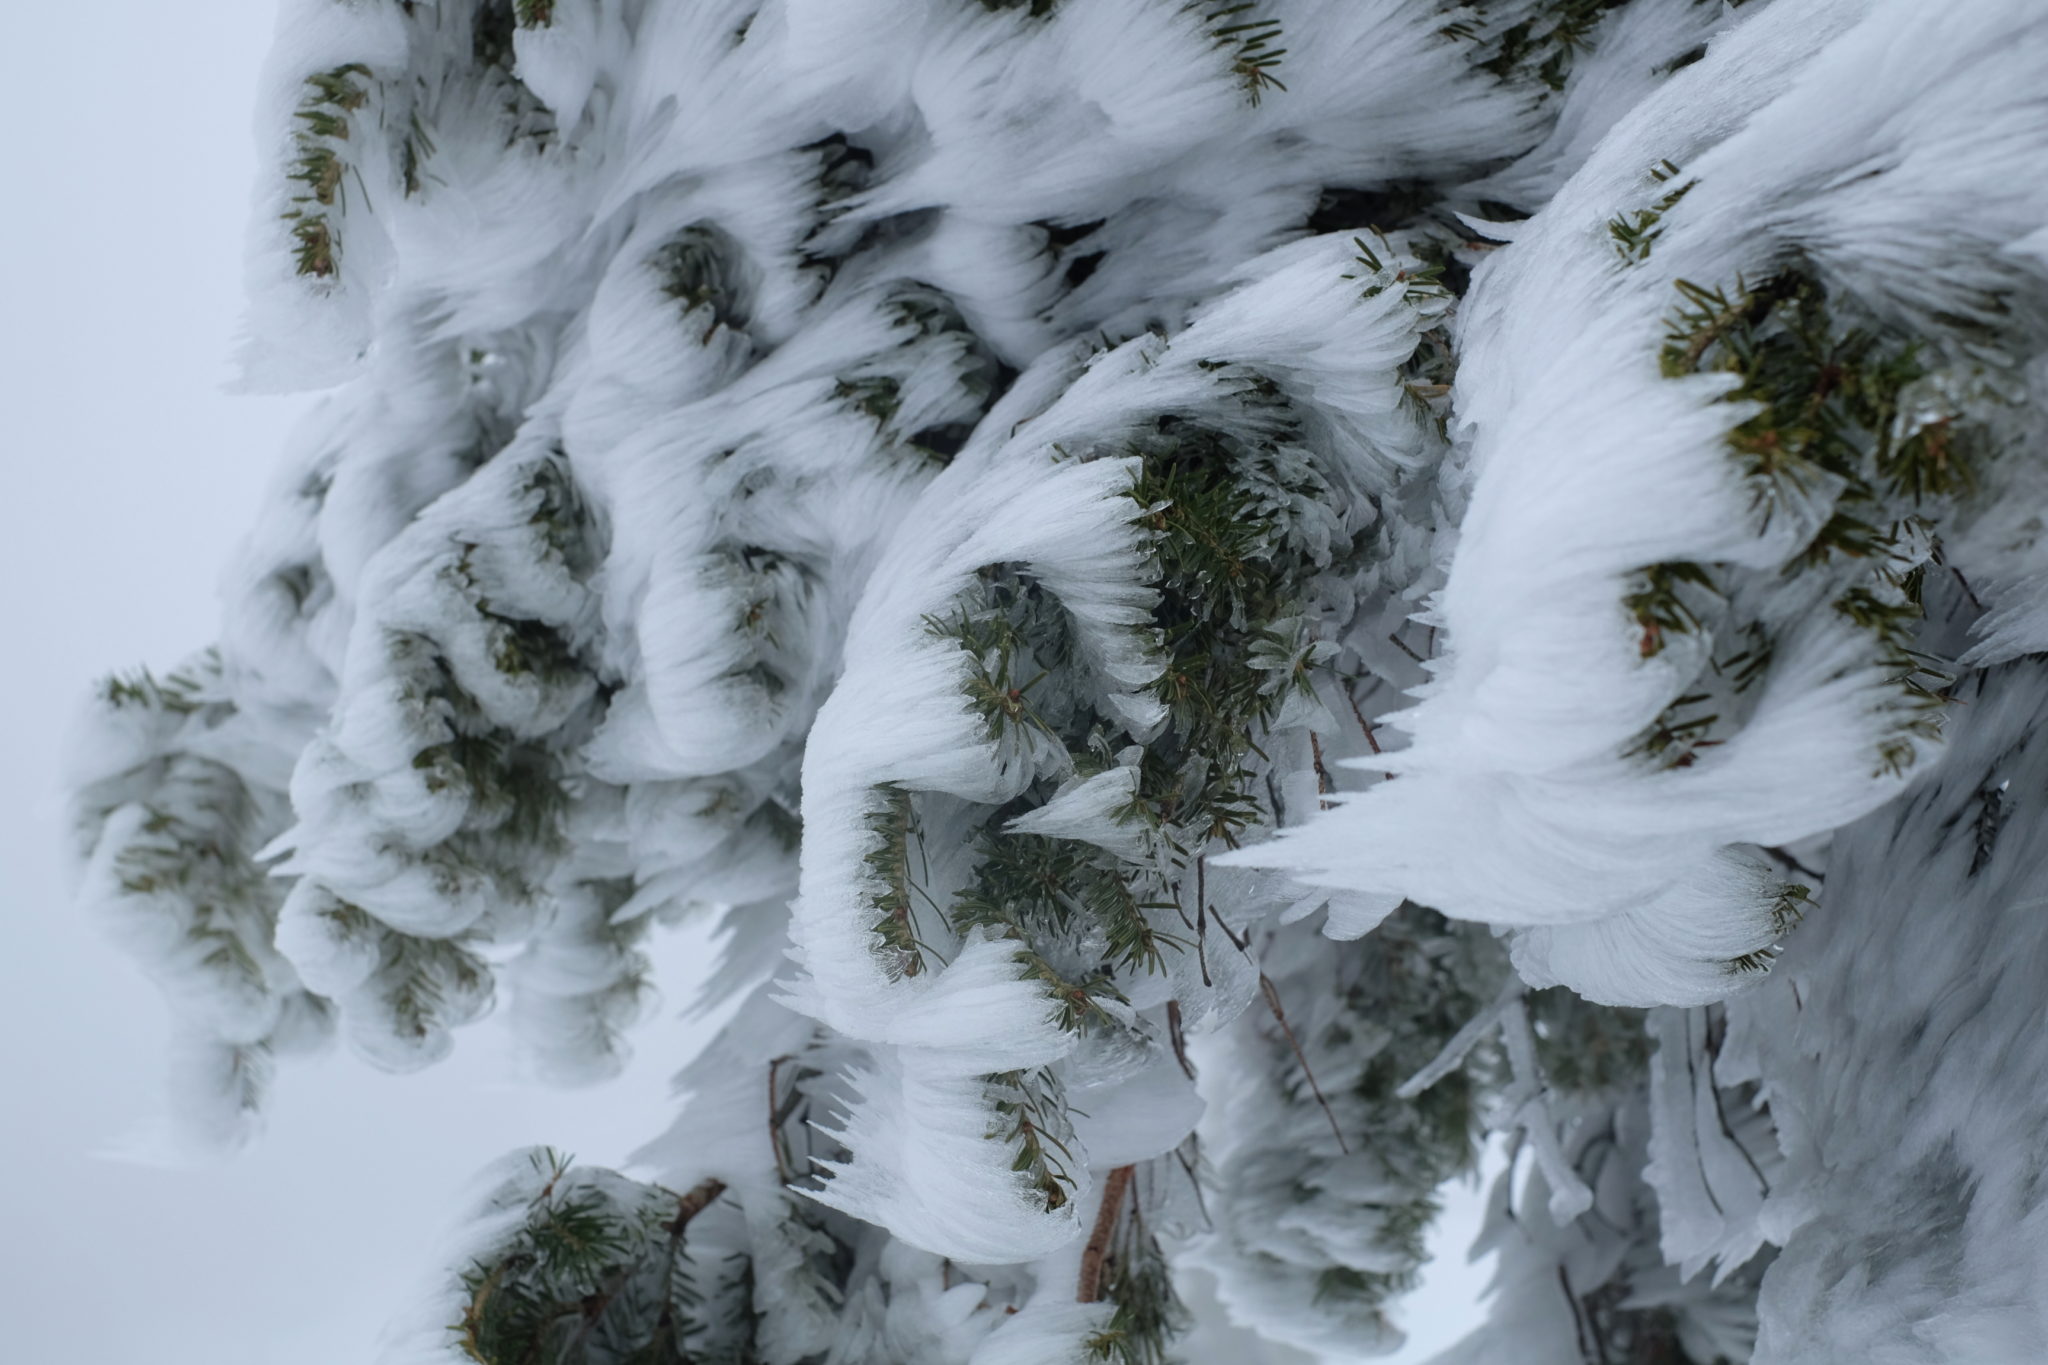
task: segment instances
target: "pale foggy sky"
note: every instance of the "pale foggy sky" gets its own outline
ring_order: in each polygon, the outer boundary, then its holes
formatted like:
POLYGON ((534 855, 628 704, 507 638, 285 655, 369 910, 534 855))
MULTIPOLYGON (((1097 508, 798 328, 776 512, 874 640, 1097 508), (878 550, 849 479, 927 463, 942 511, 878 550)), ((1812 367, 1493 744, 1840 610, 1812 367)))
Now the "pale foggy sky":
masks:
MULTIPOLYGON (((111 1154, 154 1150, 166 1017, 151 985, 71 910, 57 771, 64 727, 95 677, 139 662, 165 669, 214 637, 216 578, 254 511, 299 400, 224 396, 241 295, 240 260, 254 160, 249 110, 274 19, 270 0, 54 2, 10 7, 0 58, 0 427, 8 515, 0 543, 0 597, 8 638, 0 689, 0 1173, 0 1311, 7 1361, 40 1365, 373 1365, 380 1329, 430 1283, 477 1168, 513 1146, 544 1141, 613 1164, 665 1124, 667 1079, 696 1040, 676 1017, 698 957, 690 943, 672 942, 661 966, 670 1005, 635 1037, 640 1056, 622 1079, 598 1090, 552 1092, 514 1084, 498 1028, 466 1030, 453 1061, 415 1077, 384 1077, 341 1055, 283 1066, 268 1133, 252 1150, 211 1166, 166 1169, 111 1154)), ((1439 1272, 1409 1306, 1415 1341, 1397 1361, 1417 1360, 1461 1333, 1483 1279, 1456 1265, 1439 1272)), ((1470 1235, 1473 1198, 1459 1198, 1459 1239, 1470 1235)))

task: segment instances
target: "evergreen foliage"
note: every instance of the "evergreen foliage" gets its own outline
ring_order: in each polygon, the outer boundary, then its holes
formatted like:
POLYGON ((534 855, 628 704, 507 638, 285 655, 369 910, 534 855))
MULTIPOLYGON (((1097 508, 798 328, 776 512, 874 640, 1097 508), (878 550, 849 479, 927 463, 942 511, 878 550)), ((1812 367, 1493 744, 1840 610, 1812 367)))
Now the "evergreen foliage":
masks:
POLYGON ((578 1170, 556 1153, 539 1149, 526 1155, 532 1173, 508 1182, 491 1200, 491 1207, 510 1209, 517 1219, 511 1230, 461 1273, 462 1317, 450 1328, 464 1354, 483 1365, 580 1365, 591 1362, 667 1365, 714 1359, 738 1364, 755 1358, 749 1350, 733 1353, 698 1339, 723 1335, 705 1315, 730 1308, 714 1301, 725 1268, 699 1266, 689 1256, 688 1233, 691 1222, 725 1191, 721 1183, 710 1180, 683 1195, 630 1182, 607 1170, 578 1170))
POLYGON ((86 899, 172 998, 187 1116, 216 1139, 250 1137, 274 1060, 334 1034, 386 1068, 430 1066, 501 1001, 527 1067, 553 1082, 610 1075, 653 996, 648 937, 689 926, 722 954, 705 1002, 734 1012, 683 1077, 675 1126, 633 1158, 645 1181, 533 1151, 510 1158, 414 1346, 487 1365, 1203 1365, 1221 1350, 1184 1269, 1207 1269, 1229 1318, 1263 1341, 1347 1356, 1393 1350, 1446 1185, 1505 1150, 1483 1243, 1500 1251, 1491 1315, 1438 1365, 2044 1359, 2036 1182, 1999 1146, 2031 1148, 2033 716, 2048 633, 2039 385, 2048 320, 2047 26, 2021 2, 1718 5, 1680 0, 349 0, 289 0, 268 120, 277 144, 254 229, 251 380, 325 390, 231 578, 219 645, 176 674, 108 682, 81 731, 73 787, 86 899), (1943 1104, 1908 1110, 1889 1063, 1943 1104), (1985 1061, 1942 1061, 1951 1032, 1985 1061))
POLYGON ((1425 1260, 1424 1235, 1439 1211, 1437 1189, 1475 1166, 1485 1105, 1502 1087, 1504 1062, 1494 1039, 1478 1039, 1449 1072, 1416 1094, 1406 1088, 1491 1001, 1506 978, 1506 963, 1487 935, 1448 924, 1433 912, 1412 906, 1397 911, 1343 960, 1335 960, 1310 938, 1276 944, 1265 963, 1281 1006, 1263 1020, 1264 1044, 1257 1099, 1246 1096, 1248 1116, 1234 1118, 1213 1201, 1221 1236, 1203 1261, 1217 1270, 1227 1301, 1273 1338, 1323 1352, 1381 1348, 1400 1339, 1389 1312, 1425 1260))

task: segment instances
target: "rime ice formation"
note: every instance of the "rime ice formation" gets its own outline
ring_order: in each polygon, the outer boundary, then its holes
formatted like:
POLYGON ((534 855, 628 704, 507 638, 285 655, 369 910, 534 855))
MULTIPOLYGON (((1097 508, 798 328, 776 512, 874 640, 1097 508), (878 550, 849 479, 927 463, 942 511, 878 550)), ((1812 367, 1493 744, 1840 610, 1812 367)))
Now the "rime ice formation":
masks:
MULTIPOLYGON (((1931 38, 1932 12, 1826 4, 1771 6, 1634 108, 1506 249, 1478 269, 1462 313, 1457 413, 1470 432, 1471 505, 1431 618, 1444 642, 1425 693, 1388 723, 1410 742, 1378 765, 1398 775, 1250 859, 1302 870, 1318 883, 1413 896, 1450 914, 1512 927, 1522 974, 1616 1004, 1701 1003, 1727 993, 1725 962, 1769 947, 1784 917, 1782 871, 1755 852, 1825 833, 1897 794, 1938 735, 1928 694, 1946 663, 1916 653, 1903 581, 1953 564, 1981 599, 1998 603, 2037 571, 2011 524, 2038 467, 1979 480, 1960 473, 1963 445, 2022 446, 2036 434, 2022 392, 2040 308, 2039 260, 2026 245, 2048 213, 2048 196, 1989 167, 2039 163, 2048 115, 2030 68, 2048 37, 2011 6, 1965 5, 1931 38), (1843 375, 1839 390, 1794 411, 1786 393, 1811 369, 1843 375), (1942 207, 1963 183, 1982 184, 1982 217, 1958 232, 1942 207)), ((1979 653, 2041 647, 2030 615, 1990 620, 1979 653)))
POLYGON ((808 1365, 1052 1365, 1388 1352, 1445 1181, 1471 1170, 1489 1131, 1511 1151, 1483 1240, 1500 1253, 1489 1318, 1442 1362, 2040 1360, 2033 918, 2048 577, 2040 398, 2048 291, 2048 20, 2030 0, 1245 0, 286 0, 260 117, 273 156, 251 227, 249 383, 322 392, 228 581, 220 641, 173 674, 108 683, 80 735, 73 773, 86 902, 161 982, 179 1019, 178 1090, 195 1126, 224 1141, 251 1133, 277 1059, 335 1034, 386 1068, 428 1067, 499 1000, 536 1076, 573 1083, 615 1071, 652 995, 645 939, 687 920, 714 930, 732 1019, 684 1074, 677 1118, 624 1175, 529 1151, 502 1165, 416 1348, 436 1360, 808 1365), (1189 1311, 1175 1286, 1212 1283, 1221 1311, 1189 1311))
POLYGON ((1790 944, 1781 973, 1729 1007, 1731 1027, 1720 1068, 1732 1077, 1752 1076, 1768 1098, 1786 1160, 1755 1217, 1757 1233, 1785 1247, 1760 1303, 1764 1325, 1756 1359, 1765 1365, 1794 1362, 2022 1360, 2048 1353, 2048 1310, 2037 1290, 2048 1270, 2040 1133, 2044 1120, 2043 975, 2048 963, 2042 908, 2048 895, 2048 756, 2039 660, 1985 669, 1962 690, 1943 769, 1901 802, 1867 816, 1836 837, 1829 897, 1843 917, 1821 917, 1790 944), (1874 995, 1885 1009, 1861 1008, 1874 995))

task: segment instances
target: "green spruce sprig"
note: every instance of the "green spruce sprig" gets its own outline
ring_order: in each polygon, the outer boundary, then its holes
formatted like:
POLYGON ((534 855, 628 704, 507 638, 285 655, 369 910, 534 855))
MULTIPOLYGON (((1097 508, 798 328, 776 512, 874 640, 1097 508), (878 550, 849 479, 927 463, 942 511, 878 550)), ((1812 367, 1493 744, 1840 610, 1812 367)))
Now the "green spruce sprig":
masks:
POLYGON ((1257 107, 1268 89, 1285 92, 1286 87, 1275 74, 1287 50, 1276 45, 1282 40, 1282 26, 1280 20, 1245 17, 1257 8, 1256 0, 1244 1, 1205 12, 1204 19, 1211 37, 1230 57, 1231 69, 1252 106, 1257 107))
MULTIPOLYGON (((1647 207, 1630 211, 1609 220, 1607 230, 1619 257, 1625 265, 1639 264, 1649 259, 1653 247, 1664 231, 1663 220, 1685 197, 1698 182, 1689 180, 1672 188, 1647 207)), ((1679 167, 1665 159, 1651 169, 1651 178, 1659 183, 1668 182, 1680 173, 1679 167)))
MULTIPOLYGON (((1894 691, 1891 724, 1879 742, 1877 772, 1897 775, 1915 762, 1920 742, 1937 738, 1951 677, 1945 666, 1914 649, 1922 611, 1915 588, 1922 546, 1938 546, 1940 517, 1976 487, 1975 466, 1988 446, 1977 423, 1959 413, 1909 414, 1909 398, 1929 376, 1918 339, 1845 318, 1811 271, 1795 261, 1752 288, 1738 278, 1731 289, 1676 280, 1679 303, 1668 316, 1659 365, 1669 378, 1718 373, 1734 379, 1721 401, 1750 405, 1754 411, 1730 430, 1725 442, 1748 488, 1760 531, 1825 496, 1825 514, 1781 566, 1784 579, 1823 575, 1835 612, 1869 634, 1894 691)), ((1625 599, 1644 627, 1645 658, 1665 630, 1697 627, 1690 610, 1653 568, 1643 572, 1649 585, 1625 599)), ((1772 649, 1760 625, 1750 622, 1750 645, 1727 662, 1743 691, 1767 673, 1772 649)))
POLYGON ((1541 0, 1524 18, 1498 31, 1481 17, 1455 20, 1437 30, 1445 37, 1474 45, 1474 66, 1502 81, 1536 81, 1552 92, 1563 90, 1577 57, 1591 49, 1593 34, 1608 13, 1627 0, 1541 0))
POLYGON ((921 883, 930 873, 913 860, 921 860, 922 839, 910 790, 892 783, 876 788, 882 803, 867 818, 869 848, 863 859, 874 888, 868 897, 877 917, 870 926, 882 949, 891 977, 916 976, 927 970, 926 954, 938 955, 918 934, 918 902, 930 900, 921 883))
POLYGON ((986 1137, 1007 1144, 1013 1151, 1011 1170, 1021 1175, 1046 1212, 1055 1212, 1069 1203, 1079 1184, 1072 1172, 1077 1160, 1069 1145, 1073 1135, 1066 1114, 1063 1086, 1054 1072, 1042 1068, 994 1073, 984 1078, 994 1122, 986 1137))
POLYGON ((329 211, 339 204, 345 174, 349 169, 340 144, 350 139, 351 116, 368 102, 370 69, 361 63, 349 63, 306 77, 293 135, 295 154, 286 171, 286 178, 305 187, 282 216, 289 222, 297 274, 330 279, 337 270, 339 248, 329 211))
POLYGON ((1721 715, 1704 709, 1713 700, 1708 693, 1690 693, 1677 698, 1662 710, 1654 722, 1624 751, 1625 756, 1644 756, 1666 770, 1690 767, 1696 762, 1700 751, 1725 741, 1710 736, 1721 715))
MULTIPOLYGON (((496 1247, 474 1260, 460 1275, 461 1315, 448 1327, 454 1346, 480 1365, 686 1365, 697 1356, 691 1341, 716 1327, 702 1316, 706 1298, 694 1282, 698 1277, 686 1254, 686 1232, 693 1221, 726 1193, 722 1181, 708 1180, 684 1194, 633 1182, 608 1171, 578 1169, 562 1154, 545 1149, 532 1154, 533 1176, 544 1183, 523 1203, 520 1220, 496 1247)), ((717 1307, 724 1311, 748 1285, 744 1273, 717 1286, 717 1307)))
POLYGON ((1721 595, 1710 568, 1688 561, 1672 561, 1647 566, 1637 572, 1637 584, 1623 599, 1623 605, 1639 628, 1638 652, 1643 659, 1651 659, 1662 652, 1670 635, 1690 635, 1701 629, 1701 618, 1694 602, 1701 594, 1721 595))

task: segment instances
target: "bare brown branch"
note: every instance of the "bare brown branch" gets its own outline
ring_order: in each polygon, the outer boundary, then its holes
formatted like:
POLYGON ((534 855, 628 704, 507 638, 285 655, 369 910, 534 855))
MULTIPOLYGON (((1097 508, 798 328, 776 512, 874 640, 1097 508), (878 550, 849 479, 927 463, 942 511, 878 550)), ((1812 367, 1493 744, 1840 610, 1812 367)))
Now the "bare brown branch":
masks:
POLYGON ((1101 1298, 1103 1264, 1134 1169, 1130 1164, 1111 1169, 1105 1180, 1101 1201, 1091 1234, 1082 1255, 1077 1301, 1084 1303, 1098 1302, 1101 1298))

